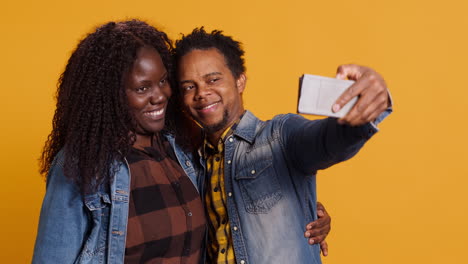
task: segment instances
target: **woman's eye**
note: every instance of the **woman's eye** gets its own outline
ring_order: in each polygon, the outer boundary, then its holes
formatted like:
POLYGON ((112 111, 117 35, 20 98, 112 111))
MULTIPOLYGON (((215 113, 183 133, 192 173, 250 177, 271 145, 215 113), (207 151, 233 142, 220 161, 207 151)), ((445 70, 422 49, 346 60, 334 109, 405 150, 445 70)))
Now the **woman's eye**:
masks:
POLYGON ((146 91, 147 89, 148 91, 148 87, 144 86, 136 88, 136 92, 138 93, 142 93, 146 91))
POLYGON ((167 83, 167 78, 165 78, 161 80, 160 83, 161 86, 167 83))

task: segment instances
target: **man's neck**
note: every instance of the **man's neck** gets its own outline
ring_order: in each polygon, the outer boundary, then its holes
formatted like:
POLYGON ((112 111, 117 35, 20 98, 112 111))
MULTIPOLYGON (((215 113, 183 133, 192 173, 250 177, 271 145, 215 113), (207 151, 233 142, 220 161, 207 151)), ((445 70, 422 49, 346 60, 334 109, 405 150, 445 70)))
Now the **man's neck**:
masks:
POLYGON ((214 146, 216 146, 218 143, 221 137, 227 129, 231 129, 229 128, 233 125, 232 124, 222 129, 212 133, 210 133, 206 135, 208 142, 214 146))
POLYGON ((238 115, 236 119, 233 120, 223 127, 223 128, 213 132, 210 132, 205 130, 205 136, 209 143, 213 145, 213 146, 217 145, 219 141, 223 135, 226 131, 232 128, 232 126, 238 122, 240 122, 240 120, 245 112, 246 111, 242 109, 242 112, 238 115))
POLYGON ((211 133, 207 133, 206 136, 208 142, 214 146, 216 146, 221 138, 226 132, 232 128, 232 126, 240 119, 235 119, 237 120, 234 120, 223 128, 217 131, 211 133))

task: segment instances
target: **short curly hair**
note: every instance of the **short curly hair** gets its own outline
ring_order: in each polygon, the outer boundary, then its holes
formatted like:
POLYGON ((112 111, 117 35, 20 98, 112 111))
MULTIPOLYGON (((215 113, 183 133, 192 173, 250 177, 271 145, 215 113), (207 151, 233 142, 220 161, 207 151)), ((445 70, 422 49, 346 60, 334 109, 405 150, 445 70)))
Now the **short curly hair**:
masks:
POLYGON ((213 30, 210 34, 205 31, 204 26, 199 28, 195 28, 189 35, 183 35, 181 39, 176 41, 174 50, 175 58, 175 62, 178 63, 183 56, 193 50, 205 50, 215 48, 219 50, 224 57, 231 72, 236 79, 243 73, 246 71, 245 62, 243 56, 245 52, 242 47, 242 43, 235 41, 232 37, 224 35, 222 30, 213 30))
POLYGON ((135 141, 134 132, 137 125, 129 110, 128 101, 124 88, 124 79, 136 59, 138 50, 144 46, 153 47, 160 55, 165 66, 169 72, 172 68, 172 43, 165 33, 160 31, 144 22, 137 20, 110 22, 99 27, 80 42, 72 54, 65 69, 58 82, 58 87, 56 95, 57 103, 53 121, 53 129, 46 142, 40 160, 42 174, 47 174, 51 168, 55 156, 62 150, 64 154, 64 172, 66 176, 76 182, 82 193, 86 194, 95 190, 101 183, 111 180, 115 171, 113 165, 115 161, 122 161, 135 141))

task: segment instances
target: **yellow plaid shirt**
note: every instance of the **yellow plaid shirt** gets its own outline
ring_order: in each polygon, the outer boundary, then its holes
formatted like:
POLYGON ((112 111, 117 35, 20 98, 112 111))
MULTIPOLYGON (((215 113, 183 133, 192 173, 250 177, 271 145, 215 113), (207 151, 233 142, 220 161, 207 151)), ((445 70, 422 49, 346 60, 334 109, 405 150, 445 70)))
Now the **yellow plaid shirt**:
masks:
POLYGON ((225 131, 218 142, 217 146, 214 146, 205 139, 204 148, 204 156, 206 160, 207 168, 207 176, 205 196, 205 205, 209 220, 208 226, 209 232, 208 257, 208 263, 228 264, 232 264, 236 263, 235 259, 230 226, 226 205, 226 195, 224 181, 224 140, 231 134, 237 125, 237 123, 225 131))

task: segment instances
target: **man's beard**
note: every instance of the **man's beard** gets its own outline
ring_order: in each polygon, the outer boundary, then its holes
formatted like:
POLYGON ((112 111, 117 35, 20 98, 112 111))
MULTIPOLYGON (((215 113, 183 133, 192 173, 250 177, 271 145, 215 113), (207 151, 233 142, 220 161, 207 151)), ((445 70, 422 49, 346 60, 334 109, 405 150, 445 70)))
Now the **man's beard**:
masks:
POLYGON ((229 119, 228 111, 226 110, 224 110, 223 115, 223 119, 219 122, 215 124, 209 125, 207 125, 203 123, 199 120, 197 120, 202 126, 206 133, 211 134, 219 131, 223 129, 225 129, 225 127, 228 123, 228 117, 229 119))

